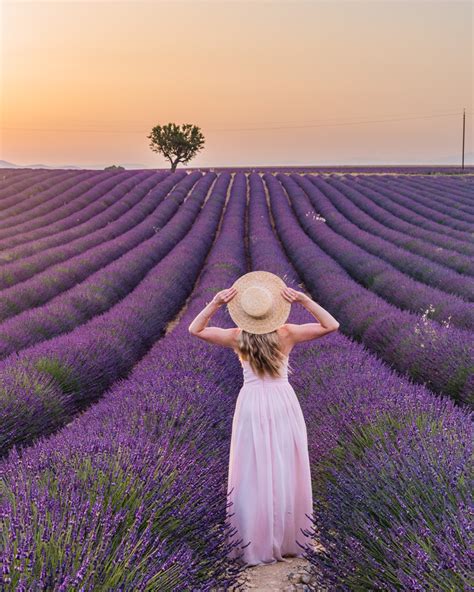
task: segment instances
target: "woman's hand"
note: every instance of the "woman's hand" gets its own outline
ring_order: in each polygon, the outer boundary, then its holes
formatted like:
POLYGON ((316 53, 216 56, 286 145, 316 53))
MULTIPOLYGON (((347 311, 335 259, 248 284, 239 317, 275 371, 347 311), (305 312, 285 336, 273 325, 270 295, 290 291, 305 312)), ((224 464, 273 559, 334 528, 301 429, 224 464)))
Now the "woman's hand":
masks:
POLYGON ((220 291, 216 293, 212 301, 214 303, 219 305, 220 306, 227 303, 228 302, 236 295, 237 291, 236 287, 231 287, 231 288, 220 291))
POLYGON ((287 286, 284 287, 281 292, 282 296, 291 303, 295 302, 304 303, 308 298, 308 296, 302 292, 293 289, 287 286))

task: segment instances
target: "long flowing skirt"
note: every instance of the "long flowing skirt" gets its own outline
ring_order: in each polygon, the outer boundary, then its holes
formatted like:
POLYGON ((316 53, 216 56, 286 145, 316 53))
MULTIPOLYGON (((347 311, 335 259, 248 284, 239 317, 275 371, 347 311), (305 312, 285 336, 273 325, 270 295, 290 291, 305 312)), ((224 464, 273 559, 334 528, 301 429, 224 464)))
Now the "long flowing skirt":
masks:
POLYGON ((236 531, 228 536, 230 541, 237 542, 242 539, 241 544, 230 550, 230 557, 239 559, 248 566, 283 561, 283 555, 302 556, 302 548, 297 545, 297 541, 304 546, 310 539, 302 533, 302 529, 310 529, 312 524, 312 490, 306 426, 301 407, 292 385, 286 381, 244 383, 237 398, 232 427, 227 488, 228 502, 232 502, 227 509, 227 520, 236 531))

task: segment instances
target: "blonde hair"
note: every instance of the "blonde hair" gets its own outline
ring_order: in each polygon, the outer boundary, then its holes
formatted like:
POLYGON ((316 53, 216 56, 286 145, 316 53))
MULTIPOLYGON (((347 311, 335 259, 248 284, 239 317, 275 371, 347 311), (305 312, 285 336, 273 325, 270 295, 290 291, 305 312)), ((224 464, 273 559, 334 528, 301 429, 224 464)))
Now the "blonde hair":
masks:
POLYGON ((280 351, 280 339, 276 330, 268 333, 260 334, 256 334, 241 330, 238 339, 238 346, 239 356, 243 361, 248 361, 252 369, 259 377, 263 377, 265 373, 273 377, 280 377, 281 375, 279 371, 286 356, 280 351))

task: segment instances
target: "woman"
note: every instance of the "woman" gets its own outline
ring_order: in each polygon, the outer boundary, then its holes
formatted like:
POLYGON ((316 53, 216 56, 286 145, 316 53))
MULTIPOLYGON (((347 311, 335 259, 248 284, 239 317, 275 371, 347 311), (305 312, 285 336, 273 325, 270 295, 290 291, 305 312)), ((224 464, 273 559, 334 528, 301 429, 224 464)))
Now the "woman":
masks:
POLYGON ((237 398, 232 427, 228 475, 227 492, 230 503, 227 514, 233 532, 228 541, 243 544, 242 551, 235 545, 230 552, 230 557, 239 559, 247 566, 286 560, 282 556, 303 556, 297 542, 303 545, 305 536, 302 530, 311 528, 312 506, 312 491, 306 425, 298 399, 288 379, 289 355, 296 344, 318 338, 337 330, 340 326, 336 319, 307 295, 287 287, 281 278, 269 272, 255 271, 241 276, 231 288, 219 292, 188 327, 191 334, 212 343, 232 348, 238 356, 243 367, 244 383, 237 398), (228 329, 207 326, 208 321, 217 309, 227 303, 229 312, 237 327, 228 329), (318 321, 299 325, 286 322, 293 302, 301 303, 318 321))

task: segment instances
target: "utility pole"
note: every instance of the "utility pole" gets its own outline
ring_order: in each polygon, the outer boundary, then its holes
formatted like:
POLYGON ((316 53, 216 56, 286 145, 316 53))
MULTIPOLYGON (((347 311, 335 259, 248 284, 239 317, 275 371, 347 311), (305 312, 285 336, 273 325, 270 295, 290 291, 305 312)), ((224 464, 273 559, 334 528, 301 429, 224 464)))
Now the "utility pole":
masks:
POLYGON ((463 110, 463 128, 462 147, 462 170, 464 170, 464 160, 465 140, 465 107, 463 110))

